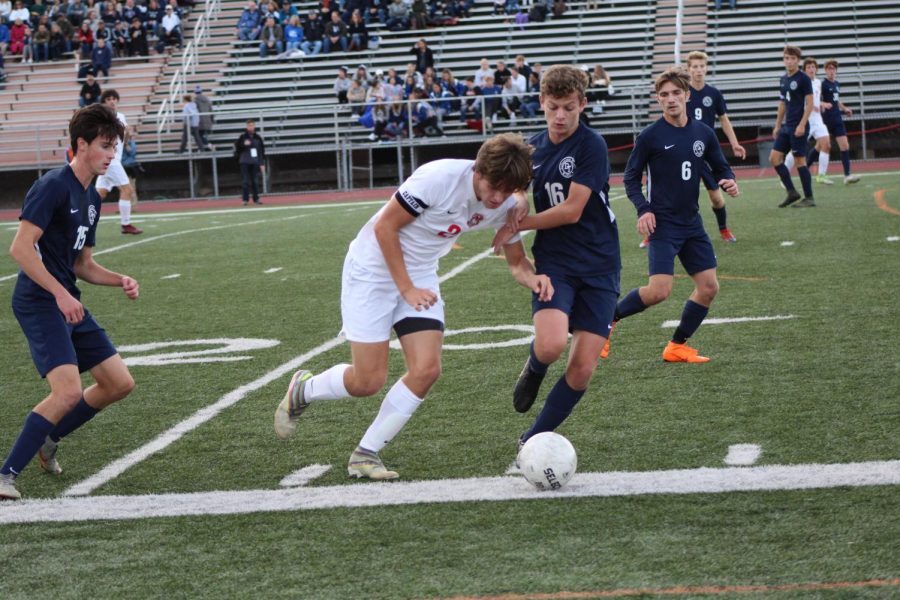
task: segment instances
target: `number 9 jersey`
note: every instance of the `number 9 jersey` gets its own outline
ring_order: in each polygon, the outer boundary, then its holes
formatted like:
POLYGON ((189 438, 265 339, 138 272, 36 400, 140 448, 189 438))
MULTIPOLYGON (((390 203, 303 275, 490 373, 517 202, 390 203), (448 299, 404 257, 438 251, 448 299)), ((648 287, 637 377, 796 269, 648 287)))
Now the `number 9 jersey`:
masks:
POLYGON ((566 201, 570 192, 570 185, 574 182, 589 188, 591 193, 578 222, 537 231, 532 249, 538 273, 552 271, 581 276, 593 276, 620 272, 621 266, 618 232, 615 216, 609 205, 609 178, 610 168, 607 145, 603 136, 581 122, 576 131, 557 146, 550 139, 546 130, 528 140, 535 149, 533 156, 533 199, 536 212, 543 212, 566 201))

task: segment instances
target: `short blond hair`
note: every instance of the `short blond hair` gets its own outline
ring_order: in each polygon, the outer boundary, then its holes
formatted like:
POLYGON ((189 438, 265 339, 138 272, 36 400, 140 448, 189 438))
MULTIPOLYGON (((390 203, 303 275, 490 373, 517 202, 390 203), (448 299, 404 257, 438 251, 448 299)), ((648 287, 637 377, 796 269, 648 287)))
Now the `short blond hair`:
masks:
POLYGON ((687 56, 687 62, 689 66, 692 60, 697 60, 707 63, 710 61, 708 56, 705 52, 699 51, 691 51, 687 56))
POLYGON ((563 98, 577 92, 579 99, 585 98, 585 91, 589 84, 589 75, 581 69, 570 65, 553 65, 545 70, 542 75, 540 85, 540 94, 556 98, 563 98))
POLYGON ((533 148, 527 144, 521 136, 511 133, 505 133, 493 137, 484 142, 478 152, 473 169, 478 173, 495 189, 509 193, 525 190, 528 186, 532 178, 532 158, 533 148))
POLYGON ((688 90, 690 82, 690 78, 686 71, 680 67, 671 67, 659 75, 655 81, 655 92, 659 92, 662 87, 667 83, 672 83, 684 91, 688 90))

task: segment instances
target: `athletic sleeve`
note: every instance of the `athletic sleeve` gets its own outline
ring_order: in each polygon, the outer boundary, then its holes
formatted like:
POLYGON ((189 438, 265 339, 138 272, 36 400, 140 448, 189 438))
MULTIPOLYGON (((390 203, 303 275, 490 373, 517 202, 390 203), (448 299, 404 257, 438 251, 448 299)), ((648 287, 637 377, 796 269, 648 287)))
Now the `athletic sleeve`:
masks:
POLYGON ((812 83, 810 78, 804 74, 800 79, 801 83, 799 85, 803 96, 812 95, 813 91, 812 83))
POLYGON ((707 139, 704 158, 709 164, 716 181, 724 179, 735 179, 734 174, 722 151, 717 137, 713 131, 709 130, 706 135, 707 139))
POLYGON ((727 108, 725 100, 723 95, 718 91, 714 107, 717 116, 721 117, 727 113, 727 108))
POLYGON ((95 188, 90 188, 91 197, 90 206, 95 208, 93 222, 90 226, 86 237, 85 246, 94 247, 96 244, 96 232, 100 219, 100 215, 102 203, 98 193, 97 193, 95 188))
POLYGON ((63 187, 58 185, 58 179, 50 177, 41 178, 33 184, 26 196, 19 220, 25 220, 37 226, 43 231, 47 229, 53 219, 55 213, 59 206, 68 200, 67 192, 63 187))
POLYGON ((401 207, 413 216, 418 217, 435 203, 431 197, 435 188, 440 186, 436 186, 433 180, 429 182, 425 169, 419 168, 400 186, 395 195, 396 200, 400 203, 401 207))
POLYGON ((642 182, 643 174, 649 158, 649 147, 644 139, 644 135, 640 134, 636 139, 634 148, 628 160, 625 171, 624 180, 624 184, 627 196, 637 210, 638 216, 639 217, 646 213, 651 211, 651 206, 642 191, 642 182))
POLYGON ((591 134, 586 137, 585 141, 580 147, 572 180, 575 183, 583 185, 598 194, 604 194, 608 182, 610 169, 607 145, 604 139, 598 135, 591 134))

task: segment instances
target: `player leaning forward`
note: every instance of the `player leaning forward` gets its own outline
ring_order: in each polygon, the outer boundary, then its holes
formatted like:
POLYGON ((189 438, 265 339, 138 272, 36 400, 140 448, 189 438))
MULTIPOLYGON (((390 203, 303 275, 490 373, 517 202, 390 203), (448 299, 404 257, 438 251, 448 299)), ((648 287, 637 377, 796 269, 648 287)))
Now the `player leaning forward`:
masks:
POLYGON ((104 105, 94 104, 76 112, 68 126, 74 157, 70 164, 48 172, 35 183, 27 194, 10 252, 20 269, 12 300, 13 311, 26 336, 35 366, 49 384, 50 394, 29 413, 18 437, 0 470, 0 499, 17 499, 22 496, 16 487, 16 478, 37 453, 43 471, 58 476, 62 471, 56 459, 57 442, 92 418, 102 409, 128 395, 135 384, 125 364, 101 327, 81 303, 76 278, 97 285, 120 287, 129 299, 137 299, 139 292, 138 283, 130 277, 110 271, 94 261, 92 252, 100 213, 100 197, 91 185, 95 176, 104 174, 115 155, 117 139, 123 137, 124 129, 113 111, 104 105), (96 383, 83 390, 80 372, 89 371, 96 383))
MULTIPOLYGON (((385 468, 377 453, 400 432, 440 375, 444 320, 444 310, 437 273, 438 259, 449 252, 458 235, 467 231, 502 227, 508 219, 519 220, 527 214, 527 202, 522 192, 532 179, 531 149, 521 138, 507 133, 486 141, 479 151, 476 160, 438 160, 421 166, 405 181, 391 199, 368 221, 351 244, 345 260, 342 278, 341 309, 344 332, 351 346, 352 364, 339 364, 315 376, 302 369, 294 374, 286 394, 276 410, 274 422, 276 434, 284 439, 294 433, 298 419, 311 401, 372 396, 386 383, 391 329, 397 332, 408 370, 387 392, 378 414, 349 458, 348 472, 351 476, 393 480, 398 474, 385 468)), ((507 262, 514 279, 546 301, 552 297, 553 290, 547 275, 536 275, 518 234, 503 246, 507 262)))

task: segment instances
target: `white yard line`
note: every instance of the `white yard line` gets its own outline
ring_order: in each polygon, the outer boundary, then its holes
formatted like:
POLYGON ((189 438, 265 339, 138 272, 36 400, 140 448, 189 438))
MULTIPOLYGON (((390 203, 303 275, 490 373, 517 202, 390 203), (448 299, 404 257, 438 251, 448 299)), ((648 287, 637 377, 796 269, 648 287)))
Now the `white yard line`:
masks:
MULTIPOLYGON (((257 379, 226 394, 214 403, 199 410, 192 416, 179 423, 149 442, 109 464, 95 474, 65 490, 62 496, 80 496, 89 494, 133 466, 161 451, 194 429, 210 420, 251 393, 296 370, 309 360, 341 344, 345 339, 341 336, 337 336, 310 351, 287 362, 266 373, 257 379)), ((465 261, 440 278, 441 283, 457 275, 473 264, 491 255, 490 249, 465 261)))
MULTIPOLYGON (((703 325, 711 325, 736 323, 755 322, 779 320, 787 320, 795 317, 792 315, 773 315, 775 316, 753 317, 725 318, 708 318, 703 320, 703 325)), ((661 327, 666 328, 678 326, 680 322, 679 320, 667 320, 662 323, 661 327)))
POLYGON ((284 269, 282 268, 284 267, 274 267, 263 271, 264 274, 270 274, 278 272, 284 269))
POLYGON ((302 486, 332 470, 330 465, 313 464, 302 468, 292 473, 285 477, 280 481, 279 485, 283 487, 297 487, 302 486))
POLYGON ((682 494, 821 489, 825 488, 900 485, 900 460, 841 464, 809 464, 805 465, 714 468, 638 472, 578 473, 564 489, 553 492, 539 492, 522 478, 507 476, 403 482, 377 482, 321 487, 301 487, 273 490, 253 490, 131 496, 93 496, 89 498, 66 498, 0 503, 0 524, 105 520, 120 520, 197 515, 218 515, 356 507, 480 501, 543 500, 579 497, 613 497, 658 494, 682 494))
POLYGON ((182 276, 181 275, 180 273, 175 273, 173 274, 161 277, 161 280, 165 280, 176 279, 182 276))
POLYGON ((723 461, 730 466, 746 466, 754 464, 760 456, 762 451, 759 445, 753 444, 737 444, 729 446, 727 457, 723 461))

